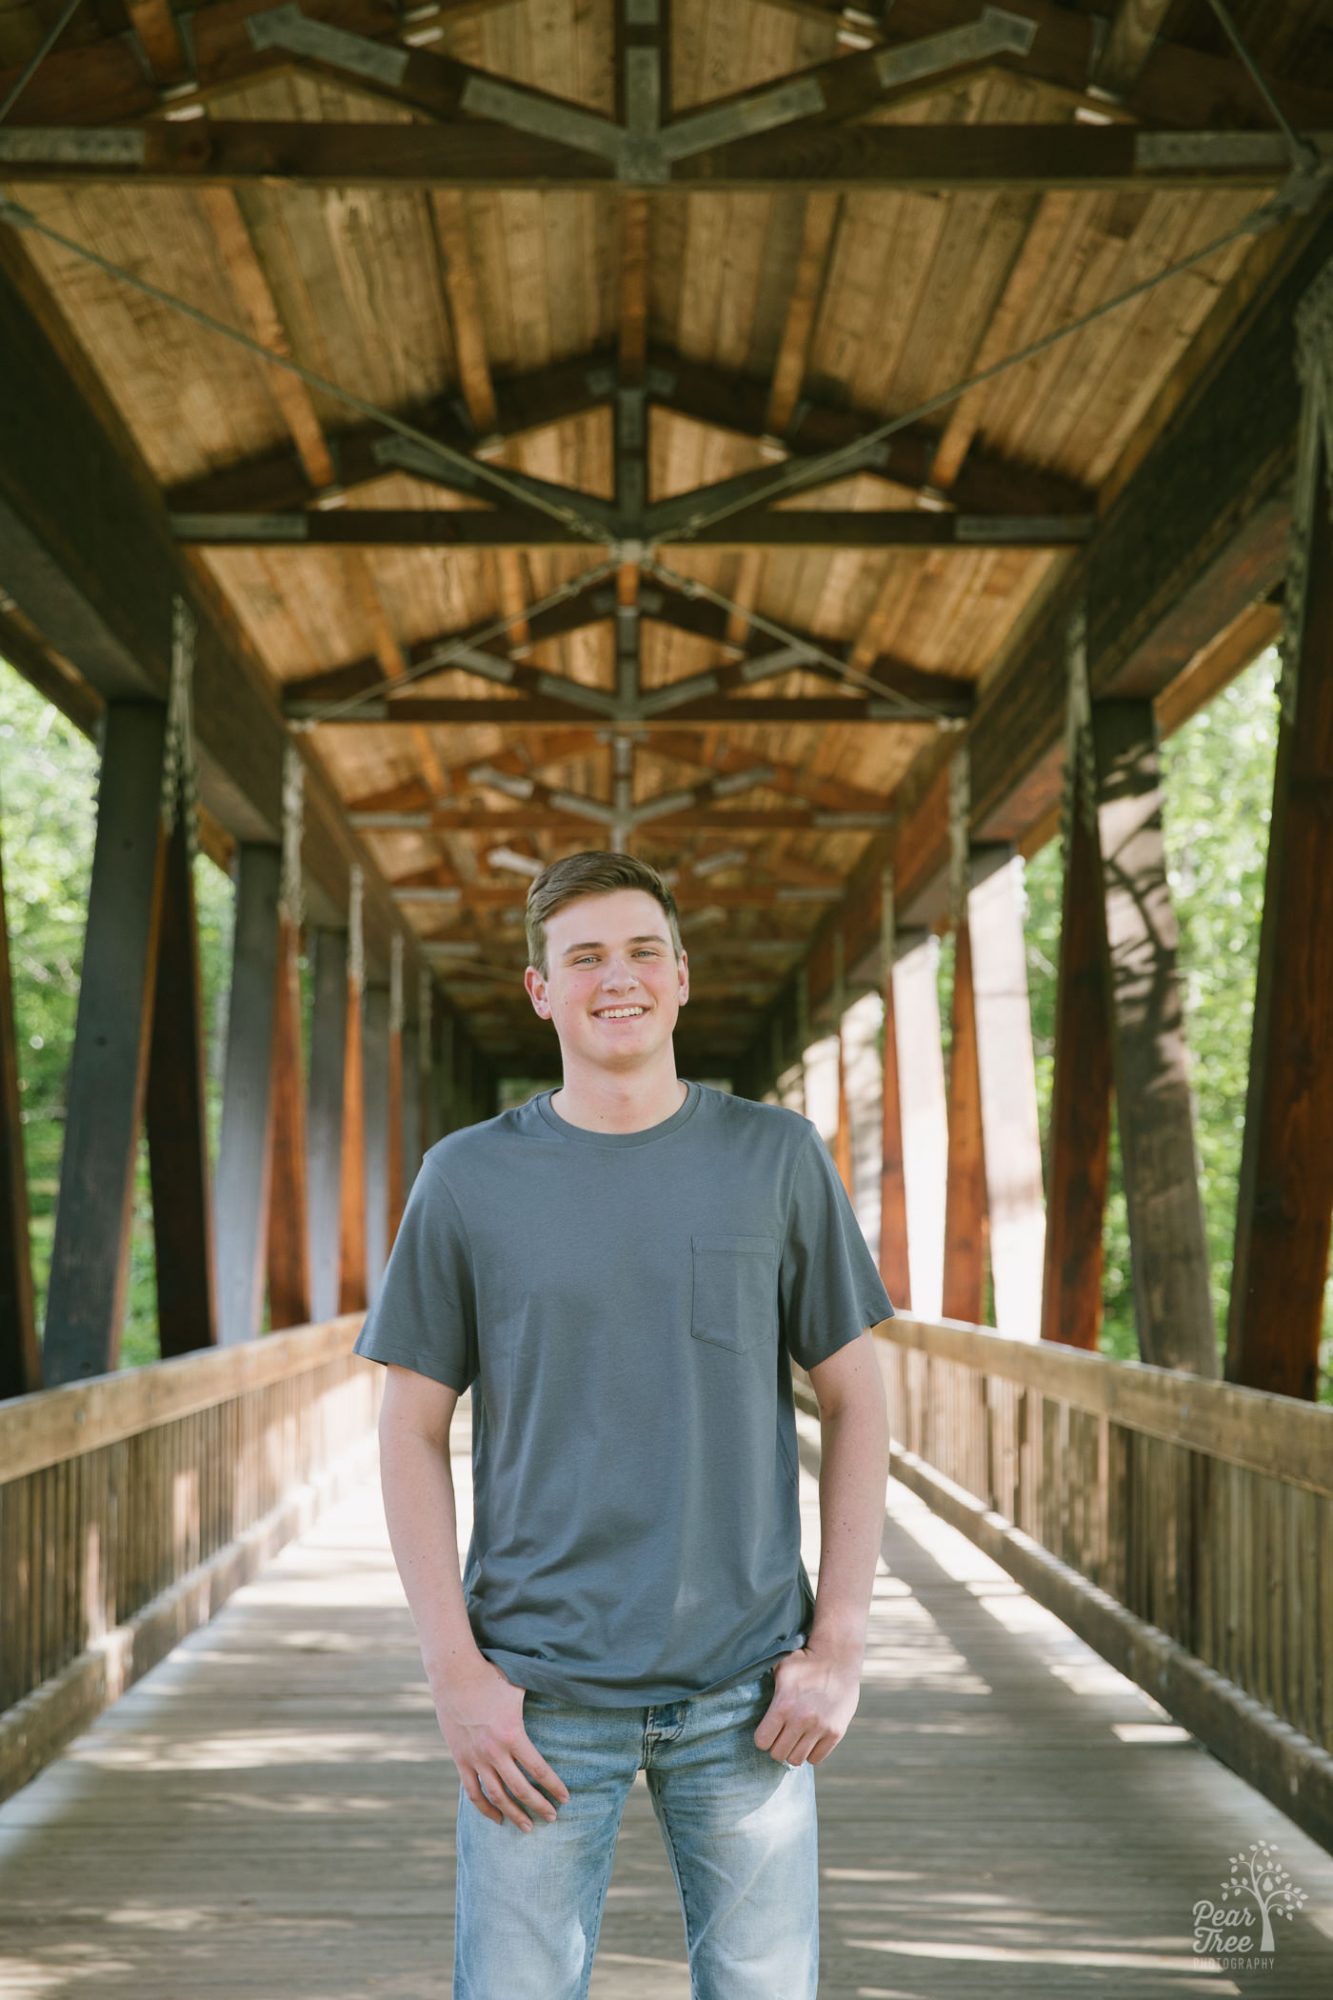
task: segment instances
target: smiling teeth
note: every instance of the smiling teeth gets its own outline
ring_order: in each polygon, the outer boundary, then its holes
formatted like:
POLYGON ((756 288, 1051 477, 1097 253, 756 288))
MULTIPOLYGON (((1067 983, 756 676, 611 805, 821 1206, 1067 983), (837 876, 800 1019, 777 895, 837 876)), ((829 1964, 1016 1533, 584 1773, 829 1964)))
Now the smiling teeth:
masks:
POLYGON ((625 1008, 627 1009, 600 1010, 597 1018, 609 1018, 613 1019, 638 1017, 645 1011, 641 1008, 625 1008))

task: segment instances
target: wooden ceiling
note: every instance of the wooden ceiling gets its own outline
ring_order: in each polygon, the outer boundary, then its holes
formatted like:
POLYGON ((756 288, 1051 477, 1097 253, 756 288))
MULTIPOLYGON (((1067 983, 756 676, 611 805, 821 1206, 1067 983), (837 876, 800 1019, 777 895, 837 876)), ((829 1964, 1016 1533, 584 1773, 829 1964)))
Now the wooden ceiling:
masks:
MULTIPOLYGON (((1264 253, 1249 234, 962 397, 945 392, 1230 231, 1284 179, 1282 136, 1205 0, 1119 0, 1109 19, 1049 0, 916 0, 844 14, 807 0, 452 0, 398 10, 379 0, 227 0, 174 14, 162 0, 90 0, 18 97, 0 134, 0 186, 41 224, 320 377, 303 380, 34 230, 22 232, 28 256, 123 416, 194 563, 211 572, 422 938, 481 1047, 510 1069, 551 1055, 521 990, 523 894, 534 868, 576 848, 624 843, 674 876, 698 983, 678 1035, 683 1068, 724 1075, 892 809, 904 776, 957 722, 1079 548, 1164 407, 1160 394, 1264 253), (1194 140, 1199 132, 1254 134, 1248 146, 1194 140)), ((1240 32, 1302 131, 1333 131, 1333 9, 1322 0, 1234 0, 1240 32)), ((46 0, 0 12, 0 102, 58 11, 46 0)))

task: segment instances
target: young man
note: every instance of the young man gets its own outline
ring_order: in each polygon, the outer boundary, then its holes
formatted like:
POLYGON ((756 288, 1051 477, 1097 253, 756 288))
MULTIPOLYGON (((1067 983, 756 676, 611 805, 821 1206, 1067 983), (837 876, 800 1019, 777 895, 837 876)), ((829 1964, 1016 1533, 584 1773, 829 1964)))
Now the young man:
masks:
POLYGON ((655 870, 623 853, 581 852, 547 867, 528 893, 526 992, 560 1041, 563 1086, 446 1138, 427 1153, 356 1351, 388 1367, 379 1435, 386 1518, 443 1734, 459 1772, 454 2000, 584 2000, 625 1798, 642 1767, 682 1902, 694 2000, 814 2000, 819 1969, 814 1768, 838 1745, 855 1711, 889 1464, 885 1401, 869 1328, 893 1311, 824 1144, 804 1117, 678 1079, 671 1036, 690 984, 673 895, 655 870), (808 1369, 822 1411, 821 1553, 817 1602, 801 1560, 791 1357, 808 1369), (459 1394, 472 1386, 475 1525, 460 1581, 448 1427, 459 1394))

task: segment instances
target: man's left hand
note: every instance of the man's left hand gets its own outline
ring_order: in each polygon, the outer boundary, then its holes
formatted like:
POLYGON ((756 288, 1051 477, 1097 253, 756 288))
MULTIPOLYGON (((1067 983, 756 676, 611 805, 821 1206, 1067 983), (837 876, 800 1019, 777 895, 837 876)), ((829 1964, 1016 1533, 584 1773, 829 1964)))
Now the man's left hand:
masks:
POLYGON ((822 1763, 842 1739, 858 1706, 862 1658, 860 1652, 822 1650, 809 1644, 788 1654, 775 1665, 775 1695, 753 1737, 757 1748, 768 1751, 777 1762, 793 1765, 822 1763))

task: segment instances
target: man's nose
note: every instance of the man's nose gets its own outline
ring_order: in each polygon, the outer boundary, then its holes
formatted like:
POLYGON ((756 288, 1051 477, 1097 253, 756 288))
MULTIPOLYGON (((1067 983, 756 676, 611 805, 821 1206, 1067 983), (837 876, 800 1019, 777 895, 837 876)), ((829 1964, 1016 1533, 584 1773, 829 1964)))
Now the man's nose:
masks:
POLYGON ((618 989, 628 984, 637 983, 637 972, 630 961, 610 958, 604 971, 603 984, 618 989))

